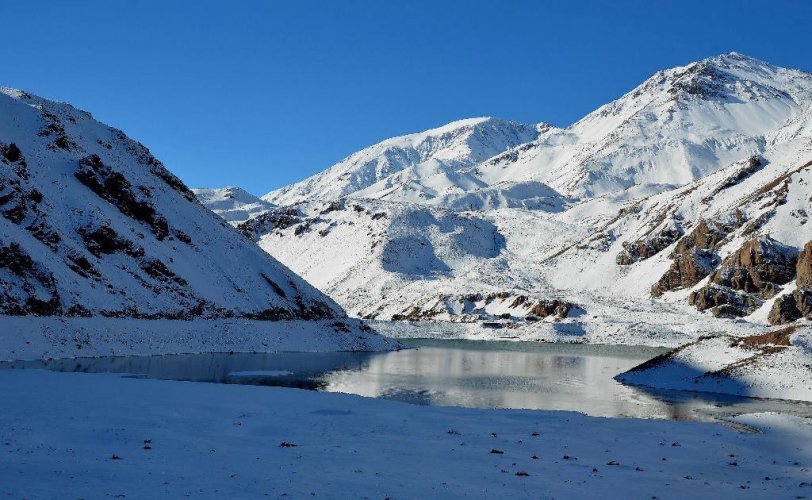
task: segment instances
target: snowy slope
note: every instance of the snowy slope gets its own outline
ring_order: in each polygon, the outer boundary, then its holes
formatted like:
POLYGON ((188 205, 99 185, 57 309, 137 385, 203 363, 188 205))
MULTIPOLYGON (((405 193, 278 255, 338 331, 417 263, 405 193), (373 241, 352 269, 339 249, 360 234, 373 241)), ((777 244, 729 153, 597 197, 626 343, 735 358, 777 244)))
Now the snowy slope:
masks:
POLYGON ((239 317, 258 319, 318 319, 344 316, 341 308, 202 206, 191 192, 141 145, 117 130, 95 121, 88 112, 4 87, 0 91, 0 264, 0 314, 129 317, 156 318, 239 317))
POLYGON ((429 131, 389 139, 353 154, 330 168, 303 181, 268 193, 263 199, 273 204, 284 205, 306 200, 331 199, 346 196, 379 198, 394 201, 425 201, 470 191, 483 185, 474 175, 463 170, 510 148, 535 139, 540 131, 550 127, 546 125, 535 127, 492 118, 475 118, 457 121, 429 131))
POLYGON ((532 135, 528 127, 491 119, 462 120, 437 129, 392 139, 360 151, 323 172, 305 180, 269 193, 264 199, 282 205, 303 201, 328 200, 344 196, 430 204, 452 209, 528 208, 559 212, 576 201, 633 188, 651 193, 667 190, 698 179, 737 160, 765 151, 770 136, 802 115, 812 101, 812 75, 801 71, 787 69, 731 52, 684 66, 659 72, 617 100, 603 106, 566 129, 540 124, 532 135))
POLYGON ((217 189, 193 188, 191 190, 201 203, 231 224, 235 225, 262 214, 272 209, 273 205, 257 197, 238 187, 231 186, 217 189))
POLYGON ((660 190, 694 181, 732 162, 767 148, 768 136, 798 117, 812 101, 812 75, 801 71, 781 68, 733 52, 657 73, 621 98, 601 107, 566 129, 552 129, 533 143, 494 159, 479 167, 482 179, 490 184, 501 179, 542 181, 563 194, 581 198, 643 186, 660 190))
POLYGON ((701 338, 648 361, 616 377, 621 382, 634 385, 641 385, 660 388, 732 394, 753 397, 776 398, 792 400, 812 401, 812 380, 809 362, 812 355, 810 329, 785 328, 743 339, 724 335, 701 338))
MULTIPOLYGON (((597 110, 568 129, 540 128, 539 138, 472 166, 457 169, 482 181, 471 189, 418 200, 394 201, 371 185, 342 197, 313 190, 294 204, 280 207, 239 226, 246 235, 339 302, 352 315, 380 320, 453 321, 455 335, 468 337, 651 343, 671 346, 699 335, 729 330, 731 316, 747 320, 736 328, 742 334, 759 332, 778 301, 795 297, 795 281, 759 282, 776 270, 770 262, 762 269, 737 268, 731 264, 748 244, 780 249, 791 259, 812 237, 809 222, 812 149, 812 77, 733 53, 658 73, 624 97, 597 110), (749 271, 758 283, 745 282, 738 290, 726 276, 749 271), (536 182, 535 190, 522 188, 536 182)), ((328 178, 317 176, 285 190, 292 191, 328 178)), ((428 325, 426 335, 438 334, 428 325)))

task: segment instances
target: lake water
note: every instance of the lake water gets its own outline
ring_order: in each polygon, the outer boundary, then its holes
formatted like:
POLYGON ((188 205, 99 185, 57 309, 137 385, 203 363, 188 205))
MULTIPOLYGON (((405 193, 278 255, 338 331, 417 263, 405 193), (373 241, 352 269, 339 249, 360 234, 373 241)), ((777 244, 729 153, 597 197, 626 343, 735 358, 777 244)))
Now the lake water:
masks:
POLYGON ((342 392, 419 404, 481 408, 513 408, 579 411, 594 416, 658 418, 681 420, 709 421, 755 411, 774 411, 812 417, 812 404, 677 391, 661 391, 625 386, 614 381, 613 377, 660 353, 663 349, 631 346, 606 346, 583 344, 555 344, 528 342, 492 342, 424 339, 403 341, 413 349, 384 353, 229 353, 68 359, 43 361, 20 361, 0 364, 4 368, 41 368, 73 372, 109 372, 141 377, 190 381, 291 387, 333 392, 342 392))

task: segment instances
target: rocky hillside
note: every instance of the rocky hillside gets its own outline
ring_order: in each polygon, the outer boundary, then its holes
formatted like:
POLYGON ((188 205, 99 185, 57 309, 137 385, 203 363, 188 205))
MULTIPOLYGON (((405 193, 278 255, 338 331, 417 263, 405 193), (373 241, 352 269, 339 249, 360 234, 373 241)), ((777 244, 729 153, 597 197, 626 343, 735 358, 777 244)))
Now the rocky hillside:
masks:
MULTIPOLYGON (((741 328, 770 322, 782 323, 809 316, 808 252, 801 251, 812 238, 809 222, 812 155, 812 74, 778 67, 737 54, 727 54, 659 73, 613 103, 607 104, 568 128, 538 127, 539 137, 456 171, 477 180, 465 189, 413 200, 395 199, 365 188, 338 193, 314 191, 239 226, 248 237, 332 296, 353 315, 377 319, 448 320, 463 322, 497 322, 521 337, 553 339, 573 335, 611 342, 635 332, 638 341, 659 341, 726 329, 730 319, 746 319, 741 328), (511 307, 521 297, 531 304, 565 304, 566 313, 535 314, 522 307, 511 307)), ((295 192, 318 177, 276 192, 295 192)), ((420 192, 423 184, 409 184, 420 192)))
POLYGON ((120 131, 97 122, 89 113, 13 89, 1 88, 0 99, 0 315, 167 318, 325 319, 345 316, 340 307, 244 237, 200 204, 193 193, 150 154, 149 150, 120 131))

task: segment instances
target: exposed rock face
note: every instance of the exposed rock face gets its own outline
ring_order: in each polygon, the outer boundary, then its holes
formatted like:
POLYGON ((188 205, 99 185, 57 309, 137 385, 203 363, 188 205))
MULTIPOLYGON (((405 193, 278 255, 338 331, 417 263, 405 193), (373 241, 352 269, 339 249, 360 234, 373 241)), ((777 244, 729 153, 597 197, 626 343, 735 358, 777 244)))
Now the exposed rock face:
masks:
POLYGON ((796 305, 795 300, 793 295, 788 295, 777 298, 772 307, 768 316, 769 323, 773 325, 785 324, 790 323, 800 318, 801 314, 796 305))
POLYGON ((658 297, 667 291, 677 290, 690 287, 698 283, 713 271, 716 258, 711 252, 696 248, 685 249, 673 256, 673 263, 656 284, 652 286, 651 292, 652 296, 658 297))
POLYGON ((812 319, 812 242, 807 242, 798 256, 796 267, 796 277, 797 289, 792 294, 780 297, 775 301, 767 320, 773 325, 790 323, 803 317, 812 319))
POLYGON ((414 321, 447 318, 455 321, 468 322, 483 320, 506 319, 523 319, 527 321, 538 321, 542 319, 551 317, 559 320, 567 317, 575 306, 571 303, 558 299, 536 299, 523 295, 518 295, 512 292, 500 292, 485 294, 477 293, 458 296, 439 295, 436 300, 425 304, 411 306, 392 316, 392 321, 414 321))
POLYGON ((779 286, 787 283, 795 277, 795 268, 798 257, 797 251, 770 238, 766 237, 750 240, 744 243, 742 248, 727 258, 713 275, 711 281, 729 288, 755 294, 762 298, 771 298, 780 290, 779 286))
POLYGON ((812 287, 812 241, 806 243, 803 249, 799 254, 796 266, 796 280, 798 288, 812 287))
POLYGON ((780 297, 776 300, 768 316, 768 321, 774 325, 785 324, 793 322, 801 318, 807 318, 812 319, 812 289, 808 288, 805 288, 796 290, 791 294, 780 297))
MULTIPOLYGON (((739 250, 730 255, 712 275, 710 284, 692 293, 689 298, 689 303, 701 310, 711 309, 715 315, 745 316, 753 312, 760 305, 761 300, 771 298, 781 289, 780 285, 786 284, 795 277, 795 268, 798 257, 796 250, 768 237, 747 240, 739 250)), ((787 315, 792 312, 786 309, 787 315)))
POLYGON ((667 228, 650 237, 632 242, 623 242, 623 250, 616 256, 616 263, 619 265, 630 265, 641 260, 645 260, 658 253, 672 244, 682 236, 682 231, 677 228, 667 228))
POLYGON ((722 225, 713 223, 709 224, 703 218, 691 232, 680 240, 672 254, 673 262, 669 269, 651 289, 651 294, 657 298, 667 291, 677 290, 694 286, 711 273, 718 262, 716 255, 711 250, 728 235, 729 229, 722 225))
POLYGON ((12 243, 7 246, 0 246, 0 312, 11 315, 32 315, 45 316, 60 313, 62 305, 60 297, 55 285, 54 277, 44 266, 33 260, 17 243, 12 243))
POLYGON ((714 284, 708 284, 700 289, 691 293, 689 297, 689 304, 694 305, 698 310, 703 311, 710 309, 713 315, 719 317, 737 317, 747 315, 757 308, 761 302, 756 298, 749 294, 738 292, 727 287, 721 286, 714 284))
POLYGON ((292 206, 281 208, 273 209, 238 225, 237 229, 249 239, 256 240, 264 234, 293 226, 303 221, 302 215, 297 208, 292 206))

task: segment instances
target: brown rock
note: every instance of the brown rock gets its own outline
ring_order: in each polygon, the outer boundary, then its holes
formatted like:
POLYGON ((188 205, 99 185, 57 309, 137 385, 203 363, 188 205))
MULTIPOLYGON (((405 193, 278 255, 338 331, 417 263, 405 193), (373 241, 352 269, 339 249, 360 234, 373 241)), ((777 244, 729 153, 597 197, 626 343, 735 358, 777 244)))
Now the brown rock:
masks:
POLYGON ((806 243, 803 249, 799 254, 796 266, 796 281, 798 288, 812 287, 812 241, 806 243))
POLYGON ((710 309, 714 316, 729 317, 738 317, 745 316, 753 312, 761 303, 756 298, 749 294, 736 292, 730 288, 713 284, 709 284, 698 290, 691 293, 689 297, 689 304, 694 305, 698 310, 703 311, 710 309))
POLYGON ((795 268, 798 257, 797 253, 794 249, 768 237, 763 237, 750 240, 744 243, 741 248, 723 261, 721 266, 711 277, 712 282, 732 289, 759 295, 762 298, 769 298, 775 295, 780 289, 779 285, 786 284, 795 277, 795 268))
POLYGON ((616 263, 619 265, 629 265, 641 260, 645 260, 658 253, 672 244, 682 236, 681 230, 672 228, 666 228, 656 234, 645 239, 638 240, 633 242, 624 242, 622 251, 616 257, 616 263))
POLYGON ((655 285, 651 288, 651 294, 657 298, 667 291, 671 291, 691 287, 698 283, 713 271, 713 266, 716 261, 714 255, 708 251, 696 248, 678 248, 675 252, 671 266, 655 285))
POLYGON ((779 325, 793 322, 801 317, 801 313, 796 306, 794 295, 786 295, 776 299, 772 307, 768 316, 769 323, 773 325, 779 325))

